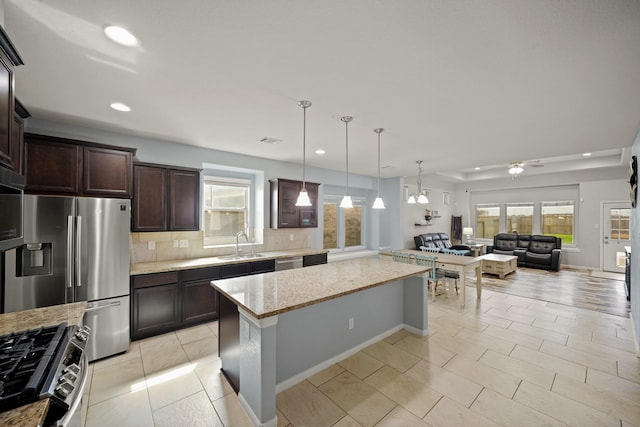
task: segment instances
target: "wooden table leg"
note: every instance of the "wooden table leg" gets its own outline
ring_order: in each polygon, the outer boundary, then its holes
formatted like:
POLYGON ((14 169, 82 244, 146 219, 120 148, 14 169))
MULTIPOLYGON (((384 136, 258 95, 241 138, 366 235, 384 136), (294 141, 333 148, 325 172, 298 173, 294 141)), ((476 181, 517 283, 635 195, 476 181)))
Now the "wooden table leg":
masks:
POLYGON ((462 288, 461 293, 461 297, 462 299, 461 304, 461 308, 465 308, 466 296, 466 290, 465 292, 466 284, 465 286, 466 277, 465 273, 464 268, 461 268, 459 274, 460 272, 460 276, 461 288, 462 288))
POLYGON ((477 294, 477 298, 480 299, 481 298, 482 288, 482 276, 481 265, 480 265, 475 269, 476 273, 476 280, 477 294))

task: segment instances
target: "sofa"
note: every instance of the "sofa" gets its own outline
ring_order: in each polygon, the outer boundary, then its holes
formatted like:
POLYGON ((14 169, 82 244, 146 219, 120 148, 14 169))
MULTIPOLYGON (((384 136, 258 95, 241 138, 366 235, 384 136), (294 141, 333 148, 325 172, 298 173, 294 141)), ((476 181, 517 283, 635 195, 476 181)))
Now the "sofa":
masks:
POLYGON ((522 235, 507 233, 501 233, 494 236, 492 245, 487 246, 486 253, 490 253, 517 256, 517 265, 520 267, 526 267, 542 269, 553 271, 558 271, 560 266, 561 248, 561 239, 555 236, 541 235, 522 235))
POLYGON ((469 246, 465 245, 453 245, 450 240, 448 233, 426 233, 414 236, 415 249, 420 251, 422 246, 433 249, 444 253, 452 251, 469 251, 464 255, 472 255, 469 246))

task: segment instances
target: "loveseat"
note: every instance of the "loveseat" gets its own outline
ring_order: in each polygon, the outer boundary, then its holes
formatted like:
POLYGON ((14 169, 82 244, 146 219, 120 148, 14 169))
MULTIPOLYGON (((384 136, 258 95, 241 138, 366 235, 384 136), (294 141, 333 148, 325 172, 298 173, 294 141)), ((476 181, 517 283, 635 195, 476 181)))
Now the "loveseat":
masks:
POLYGON ((421 246, 438 249, 439 252, 447 252, 450 250, 466 250, 469 256, 471 252, 469 246, 465 245, 453 245, 450 240, 448 233, 427 233, 414 236, 415 249, 420 251, 421 246))
POLYGON ((488 253, 517 256, 517 265, 520 267, 526 267, 544 269, 552 271, 558 271, 560 266, 561 246, 561 239, 555 236, 541 235, 522 235, 506 233, 501 233, 494 236, 493 245, 487 246, 486 251, 488 253))

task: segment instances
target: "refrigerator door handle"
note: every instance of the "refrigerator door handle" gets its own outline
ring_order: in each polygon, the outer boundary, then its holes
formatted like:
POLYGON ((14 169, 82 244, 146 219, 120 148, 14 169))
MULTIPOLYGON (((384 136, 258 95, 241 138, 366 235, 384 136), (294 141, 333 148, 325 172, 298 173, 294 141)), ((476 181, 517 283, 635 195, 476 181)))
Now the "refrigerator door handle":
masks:
POLYGON ((114 301, 116 302, 111 302, 107 304, 102 305, 97 303, 92 303, 96 305, 92 305, 91 303, 88 304, 86 309, 85 310, 86 313, 90 313, 96 311, 109 308, 116 306, 120 306, 122 302, 118 301, 114 301))
POLYGON ((68 215, 67 220, 67 252, 66 257, 67 267, 65 270, 65 279, 67 286, 67 288, 71 288, 73 285, 73 277, 72 273, 73 271, 73 217, 68 215))
POLYGON ((77 215, 76 236, 76 273, 77 277, 76 286, 81 288, 82 284, 81 257, 82 252, 81 248, 82 238, 82 217, 77 215))

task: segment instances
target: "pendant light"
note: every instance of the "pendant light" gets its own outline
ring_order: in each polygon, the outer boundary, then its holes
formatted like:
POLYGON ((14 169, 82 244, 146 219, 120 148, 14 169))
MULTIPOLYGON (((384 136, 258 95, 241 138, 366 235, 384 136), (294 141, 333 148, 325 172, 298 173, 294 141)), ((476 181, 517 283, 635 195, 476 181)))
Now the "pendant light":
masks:
POLYGON ((421 178, 422 168, 422 160, 416 161, 418 165, 418 178, 417 182, 418 190, 417 194, 411 194, 407 201, 407 203, 411 204, 415 204, 416 202, 420 204, 425 204, 429 203, 428 197, 426 195, 426 191, 423 191, 421 187, 422 182, 421 178))
POLYGON ((378 144, 378 171, 377 192, 377 196, 373 204, 372 209, 385 209, 384 203, 380 195, 380 133, 385 129, 381 128, 377 128, 373 130, 377 134, 378 144))
POLYGON ((308 193, 306 189, 306 109, 312 105, 311 101, 306 100, 302 100, 298 102, 298 106, 303 107, 303 175, 302 188, 298 196, 295 206, 312 206, 308 193))
POLYGON ((351 198, 349 194, 349 184, 348 161, 348 123, 354 119, 350 116, 344 116, 340 119, 345 123, 346 155, 346 193, 341 202, 340 207, 343 208, 353 208, 353 204, 351 198))

